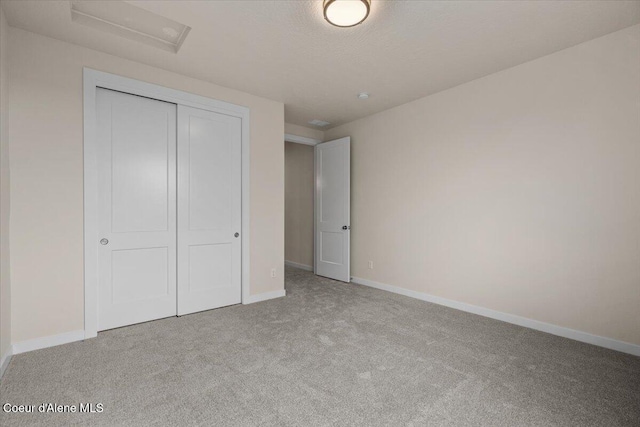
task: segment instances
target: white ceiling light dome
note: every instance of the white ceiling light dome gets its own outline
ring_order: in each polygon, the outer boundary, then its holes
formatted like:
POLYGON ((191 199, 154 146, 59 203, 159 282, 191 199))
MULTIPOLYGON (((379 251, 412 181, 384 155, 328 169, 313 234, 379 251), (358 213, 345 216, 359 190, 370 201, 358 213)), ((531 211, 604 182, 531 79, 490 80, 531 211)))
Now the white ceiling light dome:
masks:
POLYGON ((335 26, 342 27, 351 27, 360 24, 368 17, 370 10, 371 0, 323 0, 323 6, 324 18, 330 23, 335 26))

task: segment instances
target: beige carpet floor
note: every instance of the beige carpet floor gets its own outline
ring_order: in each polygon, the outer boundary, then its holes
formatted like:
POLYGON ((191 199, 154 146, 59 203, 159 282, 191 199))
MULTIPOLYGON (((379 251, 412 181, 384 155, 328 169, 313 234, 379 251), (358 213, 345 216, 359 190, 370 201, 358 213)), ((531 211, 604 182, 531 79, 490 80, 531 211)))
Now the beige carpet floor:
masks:
POLYGON ((177 318, 171 318, 99 333, 98 338, 14 356, 0 385, 0 403, 39 405, 46 402, 61 404, 102 403, 105 411, 98 414, 0 414, 1 426, 35 425, 168 426, 193 425, 222 426, 376 426, 381 425, 434 426, 640 426, 640 358, 635 357, 362 286, 341 284, 295 268, 286 270, 287 297, 251 305, 230 307, 177 318))

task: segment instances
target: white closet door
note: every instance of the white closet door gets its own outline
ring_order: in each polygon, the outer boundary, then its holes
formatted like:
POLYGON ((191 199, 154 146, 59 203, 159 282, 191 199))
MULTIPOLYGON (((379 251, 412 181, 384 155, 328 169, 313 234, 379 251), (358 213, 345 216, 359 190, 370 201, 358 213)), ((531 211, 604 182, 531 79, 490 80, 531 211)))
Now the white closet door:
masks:
POLYGON ((99 285, 98 296, 98 331, 175 315, 176 309, 176 105, 104 89, 97 89, 97 107, 99 227, 98 256, 99 285))
POLYGON ((181 315, 241 303, 241 196, 241 119, 221 114, 178 105, 178 314, 181 315))
POLYGON ((315 274, 346 282, 350 282, 350 136, 335 140, 315 145, 315 165, 316 183, 315 206, 315 274))

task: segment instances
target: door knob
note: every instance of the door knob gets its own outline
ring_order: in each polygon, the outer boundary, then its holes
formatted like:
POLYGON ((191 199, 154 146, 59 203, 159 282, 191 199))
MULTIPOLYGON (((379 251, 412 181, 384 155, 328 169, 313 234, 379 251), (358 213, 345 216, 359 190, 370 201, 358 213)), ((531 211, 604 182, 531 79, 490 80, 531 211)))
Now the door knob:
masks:
POLYGON ((100 240, 100 244, 103 245, 107 245, 109 242, 109 240, 105 238, 103 238, 100 240))
POLYGON ((344 230, 349 230, 350 228, 351 227, 346 225, 341 228, 344 230))
POLYGON ((239 233, 237 231, 234 235, 234 237, 237 237, 235 238, 239 237, 239 233))

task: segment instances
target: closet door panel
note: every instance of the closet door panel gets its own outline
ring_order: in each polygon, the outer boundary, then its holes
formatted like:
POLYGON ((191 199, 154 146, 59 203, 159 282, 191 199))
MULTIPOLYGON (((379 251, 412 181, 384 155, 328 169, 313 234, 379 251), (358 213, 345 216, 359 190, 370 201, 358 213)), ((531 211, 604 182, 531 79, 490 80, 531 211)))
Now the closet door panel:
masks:
POLYGON ((226 115, 178 105, 178 315, 186 314, 241 303, 241 239, 239 234, 241 230, 241 119, 226 115))
POLYGON ((176 105, 104 89, 98 89, 97 98, 99 234, 98 249, 98 331, 176 315, 176 105))

